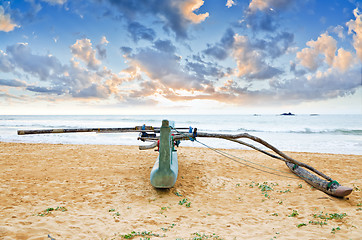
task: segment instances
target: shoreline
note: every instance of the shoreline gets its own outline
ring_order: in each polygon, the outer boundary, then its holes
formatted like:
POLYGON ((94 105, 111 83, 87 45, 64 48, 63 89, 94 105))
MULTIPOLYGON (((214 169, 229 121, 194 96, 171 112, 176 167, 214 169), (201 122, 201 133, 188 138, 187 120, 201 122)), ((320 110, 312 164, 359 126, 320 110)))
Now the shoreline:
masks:
MULTIPOLYGON (((153 239, 160 239, 155 235, 166 236, 162 239, 191 239, 200 235, 219 237, 213 239, 270 239, 274 237, 284 239, 335 239, 358 239, 362 234, 362 212, 361 155, 329 154, 325 153, 285 152, 292 157, 311 165, 344 185, 355 188, 350 195, 342 199, 335 198, 312 188, 300 178, 289 178, 268 174, 244 166, 219 155, 205 148, 191 147, 178 147, 179 175, 175 186, 168 190, 156 190, 149 184, 149 175, 158 153, 152 150, 139 151, 138 146, 106 145, 87 145, 36 143, 18 143, 0 142, 1 185, 0 209, 3 213, 0 219, 0 239, 47 239, 48 234, 55 239, 123 239, 121 235, 142 233, 153 239), (324 214, 338 214, 342 219, 321 219, 324 214)), ((282 171, 282 175, 287 174, 288 170, 284 163, 252 150, 224 149, 244 159, 282 171)))

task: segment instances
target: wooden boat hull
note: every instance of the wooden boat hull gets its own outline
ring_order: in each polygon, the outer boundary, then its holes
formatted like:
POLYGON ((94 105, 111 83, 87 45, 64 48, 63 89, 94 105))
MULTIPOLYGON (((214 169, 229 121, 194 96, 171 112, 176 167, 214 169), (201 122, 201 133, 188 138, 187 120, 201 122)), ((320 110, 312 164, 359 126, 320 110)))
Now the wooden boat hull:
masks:
POLYGON ((171 154, 171 161, 170 168, 164 169, 166 168, 160 168, 160 163, 159 158, 158 156, 157 160, 154 165, 150 175, 150 181, 152 186, 156 188, 169 188, 173 187, 176 182, 178 173, 178 164, 177 153, 178 152, 174 151, 171 154))
POLYGON ((176 181, 178 173, 178 167, 177 152, 174 148, 173 144, 173 140, 171 136, 171 127, 168 120, 163 120, 160 130, 159 151, 159 155, 153 168, 150 175, 151 185, 157 188, 169 188, 173 187, 176 181))

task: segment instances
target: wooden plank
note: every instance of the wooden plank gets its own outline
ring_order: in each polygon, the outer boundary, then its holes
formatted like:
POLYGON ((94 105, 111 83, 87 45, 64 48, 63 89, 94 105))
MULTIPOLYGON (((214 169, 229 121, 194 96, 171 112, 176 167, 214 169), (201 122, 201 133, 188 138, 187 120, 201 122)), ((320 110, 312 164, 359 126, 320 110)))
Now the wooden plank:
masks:
POLYGON ((339 183, 335 181, 331 181, 331 182, 321 179, 315 175, 311 173, 305 169, 294 164, 289 162, 285 163, 291 171, 308 183, 319 190, 320 190, 330 195, 337 197, 343 197, 348 195, 352 192, 352 188, 339 185, 339 183))
POLYGON ((18 130, 18 135, 40 134, 64 133, 69 133, 86 132, 107 133, 128 132, 154 132, 159 131, 159 128, 154 128, 151 126, 146 126, 146 130, 141 130, 143 126, 137 126, 133 128, 87 128, 67 129, 51 129, 31 130, 18 130))

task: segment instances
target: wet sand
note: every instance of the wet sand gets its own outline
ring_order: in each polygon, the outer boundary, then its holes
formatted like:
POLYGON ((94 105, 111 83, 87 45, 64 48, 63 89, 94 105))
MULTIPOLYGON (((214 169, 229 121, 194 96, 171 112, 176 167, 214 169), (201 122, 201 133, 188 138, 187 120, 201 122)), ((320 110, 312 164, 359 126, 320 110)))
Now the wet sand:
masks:
POLYGON ((124 239, 124 236, 155 239, 234 239, 362 239, 362 155, 346 155, 286 152, 293 158, 311 165, 336 180, 342 185, 355 188, 350 196, 341 199, 332 197, 310 187, 306 182, 291 175, 285 164, 255 151, 237 150, 224 150, 243 159, 278 170, 263 169, 279 175, 274 175, 250 168, 217 154, 209 149, 184 147, 178 148, 179 174, 175 186, 167 190, 157 190, 150 185, 149 175, 158 153, 152 150, 140 151, 136 146, 81 145, 0 143, 0 239, 124 239))

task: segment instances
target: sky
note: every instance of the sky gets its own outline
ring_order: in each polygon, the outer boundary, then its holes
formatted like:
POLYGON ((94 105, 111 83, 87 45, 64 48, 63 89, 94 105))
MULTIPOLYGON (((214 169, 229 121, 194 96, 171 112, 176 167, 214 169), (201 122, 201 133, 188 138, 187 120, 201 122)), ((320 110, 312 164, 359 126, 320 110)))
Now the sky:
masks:
POLYGON ((169 0, 46 0, 0 1, 0 115, 23 114, 232 114, 278 114, 284 112, 292 112, 298 114, 362 114, 362 3, 356 0, 182 0, 175 1, 169 0))

